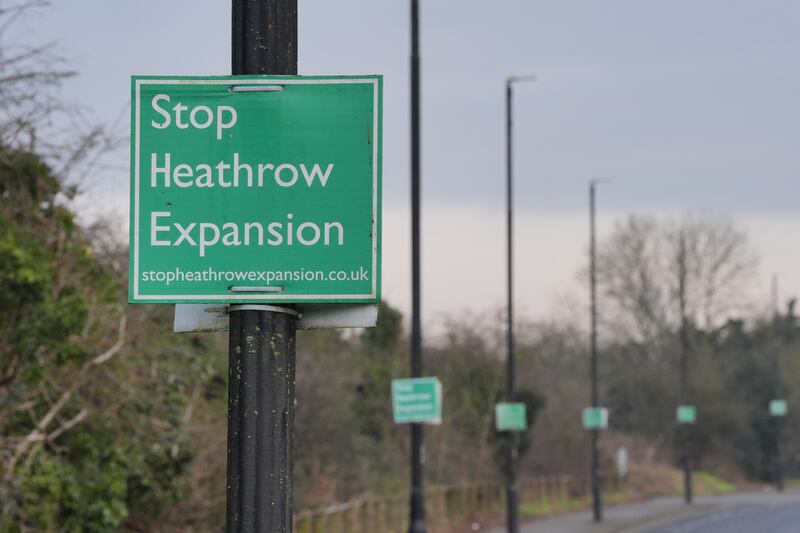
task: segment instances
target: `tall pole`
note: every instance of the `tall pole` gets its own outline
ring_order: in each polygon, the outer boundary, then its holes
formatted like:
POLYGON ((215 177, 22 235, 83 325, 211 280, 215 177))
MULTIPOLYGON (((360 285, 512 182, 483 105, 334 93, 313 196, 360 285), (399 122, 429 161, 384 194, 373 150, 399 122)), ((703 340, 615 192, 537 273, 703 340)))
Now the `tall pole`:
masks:
MULTIPOLYGON (((688 320, 686 312, 686 283, 687 273, 686 242, 684 232, 681 228, 679 236, 678 262, 679 286, 680 336, 680 351, 681 355, 680 376, 680 399, 681 405, 690 405, 689 379, 689 353, 688 320)), ((691 504, 693 500, 691 436, 691 424, 682 424, 680 429, 682 444, 681 460, 684 473, 684 497, 686 504, 691 504)))
MULTIPOLYGON (((513 171, 512 156, 513 152, 512 139, 512 85, 513 79, 509 78, 506 83, 506 179, 507 196, 506 200, 507 244, 507 362, 505 392, 505 398, 507 402, 514 402, 514 378, 515 370, 513 324, 513 182, 512 178, 513 171)), ((507 444, 506 449, 506 456, 507 528, 509 533, 518 533, 518 500, 516 480, 517 432, 509 431, 506 435, 507 444)))
MULTIPOLYGON (((511 76, 506 79, 505 97, 506 109, 506 180, 507 264, 507 350, 505 396, 506 402, 513 402, 515 394, 514 382, 515 368, 514 340, 513 331, 513 138, 512 115, 512 85, 517 82, 536 81, 536 76, 511 76)), ((518 533, 518 495, 516 481, 516 465, 518 453, 519 437, 517 432, 509 430, 506 434, 506 478, 507 508, 507 529, 509 533, 518 533)))
MULTIPOLYGON (((591 180, 589 189, 590 195, 590 292, 591 318, 591 343, 590 366, 591 396, 591 406, 595 409, 599 408, 597 345, 597 317, 596 294, 596 239, 595 216, 595 192, 597 180, 591 180)), ((593 517, 595 522, 600 522, 603 518, 602 487, 602 473, 599 458, 599 429, 594 427, 591 431, 591 483, 593 506, 593 517)))
MULTIPOLYGON (((232 533, 292 533, 294 444, 295 354, 296 313, 292 310, 259 305, 233 306, 230 310, 228 426, 227 461, 227 532, 232 533)), ((234 75, 255 74, 297 74, 297 0, 232 0, 232 69, 234 75)))
MULTIPOLYGON (((411 344, 410 364, 412 377, 421 377, 423 368, 422 361, 421 317, 420 292, 421 285, 420 264, 420 68, 419 45, 419 17, 418 0, 411 0, 411 152, 411 227, 412 265, 412 299, 411 344)), ((423 425, 415 423, 411 425, 411 484, 409 533, 426 533, 424 490, 424 475, 422 458, 423 436, 423 425)))
MULTIPOLYGON (((778 291, 778 275, 773 273, 772 283, 773 331, 777 341, 774 348, 775 352, 774 359, 774 388, 773 399, 777 400, 782 398, 783 395, 780 374, 780 359, 781 347, 784 341, 782 333, 778 291)), ((783 416, 772 416, 774 426, 775 442, 775 447, 773 471, 773 479, 776 490, 783 493, 784 487, 782 434, 783 416)))

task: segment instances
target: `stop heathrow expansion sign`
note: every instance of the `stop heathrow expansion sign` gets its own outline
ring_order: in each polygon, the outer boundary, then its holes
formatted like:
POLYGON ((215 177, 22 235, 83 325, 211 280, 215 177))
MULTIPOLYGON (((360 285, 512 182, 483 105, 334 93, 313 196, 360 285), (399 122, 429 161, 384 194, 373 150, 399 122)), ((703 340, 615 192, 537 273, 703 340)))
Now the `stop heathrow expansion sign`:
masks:
POLYGON ((136 76, 132 78, 131 221, 129 301, 145 303, 379 302, 380 282, 382 77, 378 76, 311 76, 160 77, 136 76))

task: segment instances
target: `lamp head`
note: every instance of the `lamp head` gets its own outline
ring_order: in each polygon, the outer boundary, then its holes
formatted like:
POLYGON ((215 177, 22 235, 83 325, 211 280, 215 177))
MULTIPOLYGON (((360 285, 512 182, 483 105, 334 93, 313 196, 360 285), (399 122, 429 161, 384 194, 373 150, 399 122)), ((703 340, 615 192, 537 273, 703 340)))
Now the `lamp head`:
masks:
POLYGON ((590 179, 590 185, 594 186, 600 184, 607 184, 612 182, 613 181, 611 178, 605 177, 596 177, 598 178, 594 178, 590 179))
POLYGON ((538 77, 534 75, 511 75, 506 78, 507 85, 511 85, 512 83, 521 82, 533 82, 538 81, 538 77))

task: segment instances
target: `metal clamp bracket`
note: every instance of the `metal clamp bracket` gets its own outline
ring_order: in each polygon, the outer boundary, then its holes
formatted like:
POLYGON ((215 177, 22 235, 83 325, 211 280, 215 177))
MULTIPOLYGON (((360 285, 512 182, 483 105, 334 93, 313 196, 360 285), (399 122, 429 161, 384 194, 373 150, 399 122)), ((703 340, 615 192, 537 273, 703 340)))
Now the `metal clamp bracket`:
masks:
POLYGON ((288 307, 259 304, 240 304, 242 305, 231 304, 228 310, 229 313, 235 311, 266 311, 283 313, 295 316, 299 319, 303 315, 298 311, 288 307))
POLYGON ((245 292, 266 293, 283 292, 285 287, 277 286, 229 286, 228 289, 231 292, 245 292))
POLYGON ((239 92, 243 93, 250 92, 279 92, 285 90, 285 85, 233 85, 229 87, 229 92, 239 92))

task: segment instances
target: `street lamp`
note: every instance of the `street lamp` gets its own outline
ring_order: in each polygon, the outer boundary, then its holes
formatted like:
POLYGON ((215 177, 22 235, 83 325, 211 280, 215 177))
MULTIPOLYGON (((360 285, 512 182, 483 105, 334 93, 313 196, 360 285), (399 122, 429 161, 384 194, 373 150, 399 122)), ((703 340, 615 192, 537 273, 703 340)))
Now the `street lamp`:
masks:
MULTIPOLYGON (((524 82, 532 82, 537 80, 536 76, 512 76, 506 78, 506 146, 507 216, 507 360, 505 398, 507 402, 514 402, 514 371, 513 312, 513 243, 512 166, 512 89, 513 83, 524 82)), ((507 527, 509 533, 518 533, 518 499, 516 483, 515 463, 518 452, 518 432, 508 431, 506 435, 507 442, 506 457, 507 491, 507 527)))
MULTIPOLYGON (((688 327, 688 319, 686 309, 686 289, 688 272, 687 263, 686 235, 682 228, 679 235, 678 265, 680 328, 679 335, 681 360, 680 361, 680 396, 681 406, 693 410, 690 400, 691 393, 689 383, 689 357, 690 347, 688 327)), ((692 504, 693 500, 692 461, 692 450, 691 441, 692 433, 691 426, 694 422, 693 415, 684 420, 678 419, 681 444, 681 460, 684 477, 684 500, 686 504, 692 504)))
POLYGON ((773 317, 772 321, 773 333, 777 340, 774 350, 773 373, 774 377, 773 390, 773 399, 770 403, 770 412, 774 430, 775 446, 773 460, 773 481, 778 492, 784 492, 784 474, 782 436, 783 417, 786 413, 782 413, 779 406, 784 402, 781 378, 781 348, 785 341, 779 307, 778 284, 778 274, 772 274, 772 297, 773 317))
MULTIPOLYGON (((420 224, 420 67, 419 40, 419 9, 418 0, 411 0, 411 84, 411 152, 410 157, 411 169, 411 232, 412 264, 412 297, 410 367, 412 378, 421 377, 423 368, 421 319, 420 224)), ((424 490, 423 455, 423 426, 414 422, 411 426, 411 486, 409 502, 409 533, 426 533, 424 490)))
MULTIPOLYGON (((596 283, 596 246, 595 207, 596 185, 611 181, 603 178, 596 178, 589 181, 590 219, 590 274, 591 336, 590 340, 591 348, 590 369, 591 391, 591 405, 594 410, 599 409, 597 363, 597 326, 596 283)), ((591 430, 591 484, 593 504, 593 517, 596 522, 601 522, 603 517, 602 494, 602 473, 599 458, 599 428, 594 426, 591 430)))

